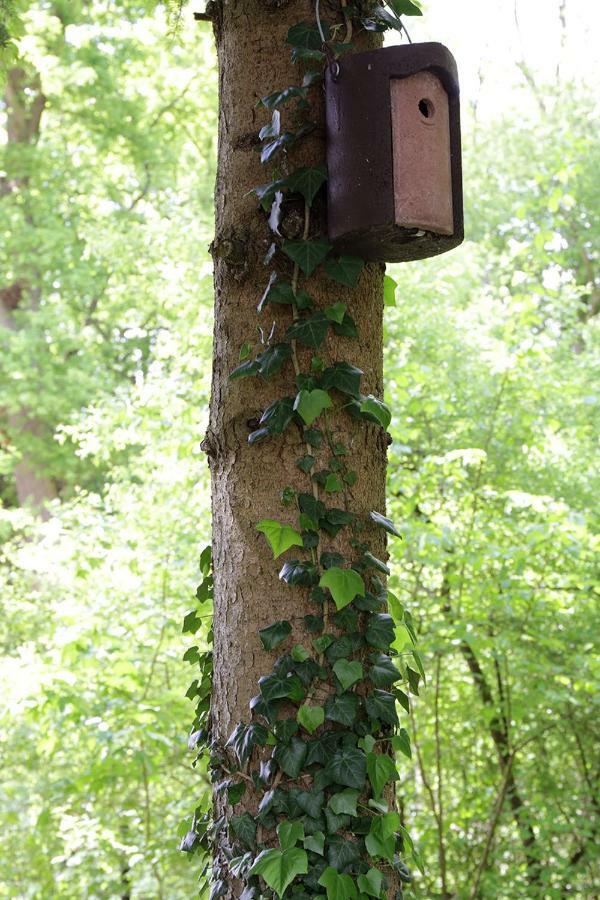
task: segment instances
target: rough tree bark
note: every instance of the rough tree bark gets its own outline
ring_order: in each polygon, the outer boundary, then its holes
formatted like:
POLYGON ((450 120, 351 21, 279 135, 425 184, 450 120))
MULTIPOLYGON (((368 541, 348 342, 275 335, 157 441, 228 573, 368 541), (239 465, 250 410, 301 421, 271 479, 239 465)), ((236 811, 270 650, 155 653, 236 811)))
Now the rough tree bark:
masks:
MULTIPOLYGON (((216 236, 212 246, 215 263, 215 321, 212 394, 209 429, 203 446, 208 455, 212 479, 214 590, 214 640, 213 737, 224 744, 238 721, 249 721, 248 702, 257 692, 257 679, 272 670, 273 656, 262 649, 257 632, 277 619, 288 619, 295 626, 290 644, 303 640, 303 616, 316 610, 308 601, 308 590, 288 587, 277 578, 282 558, 275 563, 264 539, 256 530, 256 523, 266 517, 293 524, 293 514, 282 507, 281 492, 287 485, 306 492, 306 479, 294 463, 303 451, 299 431, 291 428, 283 435, 250 447, 247 438, 265 407, 274 399, 289 394, 294 375, 289 362, 280 376, 262 385, 255 379, 228 381, 228 376, 238 363, 242 343, 255 340, 259 322, 267 335, 273 326, 280 337, 290 321, 289 311, 278 312, 272 304, 258 319, 256 308, 269 276, 262 260, 271 241, 266 218, 248 191, 268 179, 268 173, 260 164, 257 133, 271 116, 256 106, 257 99, 281 87, 301 83, 302 68, 291 63, 286 35, 290 26, 301 21, 314 22, 314 5, 304 0, 271 3, 266 0, 225 0, 221 5, 212 4, 220 70, 218 171, 216 191, 216 236)), ((305 286, 320 308, 340 299, 346 302, 359 330, 359 341, 331 336, 326 347, 332 361, 345 360, 364 370, 362 391, 382 396, 382 360, 383 266, 366 266, 356 290, 335 287, 317 274, 305 286)), ((352 509, 360 515, 385 508, 386 435, 376 427, 336 418, 336 438, 350 447, 350 467, 360 474, 352 493, 352 509)), ((322 87, 313 88, 317 127, 313 135, 291 154, 294 166, 323 163, 325 153, 322 87)), ((364 33, 353 38, 355 50, 372 49, 380 38, 364 33)), ((368 534, 375 552, 386 558, 382 531, 368 534)), ((256 798, 248 791, 235 811, 256 810, 256 798)), ((239 897, 240 885, 230 884, 228 897, 239 897)), ((330 549, 349 550, 339 538, 330 549)), ((233 811, 220 805, 217 812, 228 817, 233 811)), ((228 842, 225 831, 220 837, 222 849, 228 842)), ((289 272, 285 261, 279 261, 280 271, 289 272)), ((324 465, 328 452, 318 451, 324 465)), ((289 112, 282 111, 282 128, 289 112)))

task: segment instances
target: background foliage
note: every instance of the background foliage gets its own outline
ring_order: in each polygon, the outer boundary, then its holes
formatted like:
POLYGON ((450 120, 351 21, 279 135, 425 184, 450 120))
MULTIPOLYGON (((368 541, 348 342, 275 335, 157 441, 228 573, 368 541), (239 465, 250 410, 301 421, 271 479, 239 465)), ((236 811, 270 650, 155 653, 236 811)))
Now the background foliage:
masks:
MULTIPOLYGON (((37 309, 19 311, 17 331, 1 330, 0 541, 1 662, 0 897, 186 897, 194 895, 196 872, 176 849, 191 795, 209 804, 204 774, 190 770, 185 731, 191 715, 181 622, 198 580, 198 555, 208 538, 206 469, 199 448, 207 402, 211 321, 210 257, 216 85, 211 39, 204 27, 190 25, 171 35, 162 14, 131 4, 55 4, 27 11, 23 59, 40 73, 47 100, 38 143, 27 150, 27 188, 0 200, 2 286, 26 272, 41 297, 37 309), (60 486, 50 520, 41 522, 15 499, 14 466, 24 454, 39 460, 60 486), (36 439, 10 427, 8 412, 24 402, 45 427, 36 439)), ((467 243, 439 260, 388 268, 398 282, 395 305, 386 309, 386 395, 393 409, 389 513, 401 527, 405 541, 394 543, 392 590, 413 613, 430 676, 412 721, 412 760, 400 760, 399 796, 428 866, 426 877, 415 882, 415 897, 470 896, 479 876, 481 898, 591 897, 597 892, 597 668, 592 648, 597 627, 597 526, 598 343, 598 116, 582 83, 546 84, 533 76, 501 119, 470 117, 465 130, 467 243), (485 848, 509 761, 520 808, 506 796, 486 855, 485 848), (505 764, 498 760, 498 734, 505 740, 505 764)), ((1 169, 10 171, 10 145, 0 145, 1 169)))

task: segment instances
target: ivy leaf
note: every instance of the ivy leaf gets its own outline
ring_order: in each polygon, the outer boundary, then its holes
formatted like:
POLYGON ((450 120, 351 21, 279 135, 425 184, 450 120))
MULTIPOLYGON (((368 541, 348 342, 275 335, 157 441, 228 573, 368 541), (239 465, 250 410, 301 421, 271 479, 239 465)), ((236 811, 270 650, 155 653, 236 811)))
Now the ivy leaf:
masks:
POLYGON ((269 138, 277 138, 281 132, 281 115, 279 111, 275 110, 273 113, 272 118, 270 123, 262 127, 259 132, 259 138, 261 141, 269 138))
POLYGON ((371 553, 369 551, 365 551, 362 558, 365 564, 388 576, 391 574, 389 567, 382 561, 376 557, 371 553))
POLYGON ((305 199, 309 206, 312 205, 315 196, 322 185, 327 179, 327 168, 323 165, 315 167, 304 167, 297 170, 290 175, 287 180, 290 190, 300 193, 305 199))
POLYGON ((360 381, 363 374, 362 370, 348 363, 342 362, 338 362, 333 366, 325 370, 320 379, 320 385, 326 389, 334 388, 347 395, 357 398, 360 396, 360 381))
POLYGON ((343 484, 339 476, 335 473, 332 472, 327 475, 325 482, 324 489, 326 493, 334 493, 339 492, 343 490, 343 484))
POLYGON ((361 663, 357 661, 350 661, 346 659, 340 659, 333 665, 333 670, 343 689, 346 690, 358 681, 363 678, 363 669, 361 663))
POLYGON ((252 444, 267 437, 281 434, 288 426, 292 420, 293 416, 293 398, 285 397, 284 398, 274 401, 263 413, 259 422, 260 427, 249 435, 248 442, 252 444))
POLYGON ((325 265, 325 270, 327 274, 331 279, 348 287, 352 288, 356 287, 359 276, 364 266, 364 261, 358 257, 346 255, 330 258, 325 265))
POLYGON ((302 344, 312 349, 318 349, 323 342, 330 324, 330 320, 321 312, 316 312, 312 316, 299 319, 288 328, 286 334, 286 338, 290 340, 296 340, 302 344))
POLYGON ((310 653, 306 650, 302 644, 296 644, 292 649, 291 653, 292 659, 296 662, 304 662, 310 658, 310 653))
POLYGON ((259 679, 258 684, 262 695, 265 701, 269 702, 276 699, 287 698, 299 702, 304 698, 304 689, 299 678, 296 675, 288 676, 272 673, 269 675, 263 676, 259 679))
POLYGON ((336 783, 342 785, 360 790, 364 788, 364 784, 366 777, 366 758, 364 752, 356 748, 350 747, 343 747, 336 752, 326 768, 327 773, 331 776, 336 783))
POLYGON ((386 274, 384 277, 384 305, 387 307, 392 307, 396 305, 395 294, 397 286, 397 282, 390 276, 386 274))
POLYGON ((376 689, 365 698, 365 707, 368 715, 371 720, 377 720, 383 723, 395 726, 399 725, 394 695, 386 691, 380 689, 376 689))
POLYGON ((304 839, 304 828, 301 822, 295 821, 282 821, 277 827, 277 833, 281 847, 284 851, 295 846, 299 841, 304 839))
POLYGON ((368 676, 374 685, 379 688, 383 688, 392 684, 401 679, 401 675, 391 659, 387 654, 373 654, 371 658, 373 664, 368 672, 368 676))
POLYGON ((281 899, 287 887, 293 882, 297 875, 308 873, 308 857, 305 850, 295 847, 285 850, 271 849, 262 851, 256 859, 249 871, 250 875, 260 875, 266 883, 276 894, 281 899))
POLYGON ((385 650, 394 642, 395 637, 394 626, 394 622, 391 616, 386 613, 374 613, 369 617, 365 632, 365 637, 368 644, 378 649, 385 650))
POLYGON ((319 879, 318 884, 326 888, 327 896, 327 900, 353 900, 358 897, 357 889, 350 875, 344 874, 340 874, 332 867, 327 867, 319 879))
POLYGON ((395 847, 395 833, 400 824, 400 818, 397 812, 390 812, 372 819, 369 833, 365 839, 365 844, 368 852, 373 858, 381 857, 393 862, 395 847))
POLYGON ((263 629, 259 630, 259 636, 265 650, 269 651, 274 649, 292 632, 292 625, 286 620, 278 621, 263 629))
POLYGON ((307 454, 302 457, 296 460, 296 466, 302 471, 307 475, 313 467, 316 461, 316 458, 310 454, 307 454))
POLYGON ((401 728, 396 735, 391 738, 391 743, 394 750, 401 752, 410 759, 412 756, 412 751, 411 747, 410 736, 408 732, 405 728, 401 728))
POLYGON ((388 533, 397 537, 401 537, 401 535, 398 531, 392 520, 381 514, 375 511, 371 511, 369 515, 373 522, 388 533))
POLYGON ((385 429, 387 429, 391 421, 391 412, 385 403, 372 395, 361 398, 360 407, 361 414, 365 415, 370 419, 375 421, 385 429))
POLYGON ((310 426, 321 413, 324 409, 331 408, 333 404, 329 395, 326 391, 319 389, 309 391, 301 390, 297 395, 294 405, 294 409, 301 417, 306 424, 310 426))
POLYGON ((318 573, 316 567, 312 564, 296 560, 292 560, 285 563, 279 573, 279 578, 290 585, 298 585, 304 587, 312 587, 316 585, 318 580, 318 573))
POLYGON ((334 323, 333 326, 334 333, 339 336, 342 336, 354 338, 358 337, 358 331, 354 320, 350 314, 346 313, 341 323, 334 323))
POLYGON ((323 832, 318 831, 313 834, 305 838, 303 843, 306 850, 309 850, 322 856, 324 853, 324 849, 325 837, 323 832))
POLYGON ((274 520, 262 520, 256 526, 256 530, 264 534, 271 548, 275 559, 287 550, 293 546, 302 546, 302 536, 289 525, 282 525, 278 522, 274 520))
POLYGON ((354 817, 358 817, 357 806, 357 802, 360 795, 360 791, 355 789, 348 788, 331 796, 328 804, 331 808, 334 814, 339 815, 349 815, 354 817))
POLYGON ((260 99, 259 104, 269 110, 275 109, 293 99, 306 100, 306 89, 294 86, 289 86, 281 90, 276 91, 260 99))
POLYGON ((380 754, 372 752, 367 754, 367 771, 373 790, 376 799, 381 798, 383 790, 386 784, 393 780, 398 780, 399 776, 393 761, 391 757, 386 754, 380 754))
MULTIPOLYGON (((311 22, 299 22, 289 28, 285 42, 292 46, 302 48, 309 50, 321 50, 323 42, 318 28, 311 22)), ((322 25, 325 41, 330 40, 330 30, 327 23, 323 21, 322 25)))
POLYGON ((299 708, 297 715, 297 720, 300 725, 311 734, 315 732, 318 727, 324 723, 325 715, 323 707, 305 704, 299 708))
POLYGON ((369 896, 376 898, 380 898, 381 896, 383 879, 383 874, 378 870, 374 868, 370 868, 366 875, 358 875, 358 887, 361 892, 369 896))
POLYGON ((343 302, 339 301, 323 310, 326 316, 332 321, 340 325, 343 322, 347 307, 343 302))
POLYGON ((234 380, 251 376, 259 373, 260 363, 258 359, 243 362, 230 372, 229 377, 230 380, 234 380))
POLYGON ((253 816, 246 812, 240 815, 232 816, 231 821, 231 827, 234 833, 244 846, 253 849, 256 845, 256 838, 257 824, 253 816))
POLYGON ((412 2, 412 0, 386 0, 388 4, 398 16, 404 15, 411 16, 422 16, 422 11, 416 3, 412 2))
POLYGON ((266 164, 284 148, 294 143, 297 136, 289 132, 285 132, 273 140, 263 145, 261 152, 261 163, 266 164))
POLYGON ((333 566, 323 573, 319 582, 319 586, 329 589, 336 606, 338 610, 349 604, 357 596, 364 596, 365 592, 365 586, 362 578, 354 569, 343 569, 333 566))
POLYGON ((276 748, 273 756, 282 771, 291 778, 297 778, 301 772, 307 753, 307 745, 300 737, 293 737, 288 744, 279 744, 276 748))
POLYGON ((240 722, 234 730, 228 740, 226 746, 232 747, 241 766, 244 766, 250 757, 253 749, 255 745, 263 746, 266 744, 268 732, 265 727, 255 722, 246 725, 240 722))
POLYGON ((283 251, 293 262, 297 264, 306 276, 310 276, 320 263, 328 256, 332 245, 326 240, 319 239, 317 240, 285 240, 282 246, 283 251))

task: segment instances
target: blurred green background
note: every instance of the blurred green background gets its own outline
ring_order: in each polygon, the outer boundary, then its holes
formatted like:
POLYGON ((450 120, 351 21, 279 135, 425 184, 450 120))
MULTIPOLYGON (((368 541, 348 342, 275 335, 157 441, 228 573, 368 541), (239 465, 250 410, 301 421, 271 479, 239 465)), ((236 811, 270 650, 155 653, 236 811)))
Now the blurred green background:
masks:
MULTIPOLYGON (((24 280, 38 300, 11 313, 11 328, 0 328, 0 898, 187 898, 197 894, 198 865, 176 849, 194 806, 210 804, 206 774, 191 769, 186 740, 193 705, 183 696, 194 673, 181 657, 191 640, 180 632, 183 617, 193 606, 200 551, 210 539, 208 470, 199 446, 205 430, 210 379, 212 195, 215 175, 217 79, 211 32, 185 12, 178 24, 151 4, 56 0, 30 6, 20 62, 31 79, 38 73, 46 100, 37 141, 17 148, 7 140, 5 108, 0 107, 0 186, 15 177, 16 188, 0 194, 0 287, 24 280), (14 469, 22 459, 33 461, 58 488, 48 519, 19 504, 14 469), (35 435, 19 427, 14 415, 24 408, 38 425, 35 435)), ((590 898, 598 894, 598 794, 597 527, 600 340, 598 66, 592 55, 600 16, 580 0, 520 3, 430 0, 423 21, 410 21, 412 39, 441 39, 455 51, 462 77, 467 242, 446 257, 387 268, 398 283, 395 305, 386 308, 386 397, 393 409, 388 509, 405 538, 392 544, 392 591, 413 615, 429 677, 408 718, 413 755, 400 758, 399 797, 404 820, 426 859, 427 874, 414 880, 413 897, 469 897, 479 868, 483 898, 590 898), (496 751, 500 733, 512 766, 514 789, 501 808, 487 860, 483 852, 504 778, 496 751), (534 888, 527 882, 526 854, 541 864, 541 882, 534 888)))

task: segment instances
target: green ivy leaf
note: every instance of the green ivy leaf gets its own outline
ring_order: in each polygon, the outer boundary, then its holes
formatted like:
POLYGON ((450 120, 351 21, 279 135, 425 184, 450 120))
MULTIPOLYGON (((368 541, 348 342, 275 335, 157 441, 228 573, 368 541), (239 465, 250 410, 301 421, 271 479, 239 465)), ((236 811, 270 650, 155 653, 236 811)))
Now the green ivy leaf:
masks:
POLYGON ((312 205, 315 195, 323 184, 327 179, 327 170, 324 164, 316 167, 304 167, 297 170, 290 175, 287 180, 290 190, 301 194, 305 199, 309 206, 312 205))
POLYGON ((283 821, 278 824, 277 829, 277 833, 282 850, 286 850, 295 846, 299 841, 304 839, 304 828, 302 823, 297 821, 283 821))
POLYGON ((345 874, 340 874, 332 867, 327 867, 319 879, 318 884, 326 888, 327 896, 327 900, 353 900, 359 896, 354 882, 350 876, 345 874))
POLYGON ((372 395, 369 395, 362 398, 360 404, 360 413, 366 416, 380 425, 386 430, 391 422, 391 412, 385 403, 372 395))
POLYGON ((334 388, 347 395, 358 398, 360 394, 360 381, 363 374, 362 370, 348 363, 342 362, 338 362, 333 366, 325 370, 322 375, 319 382, 322 387, 326 389, 334 388))
POLYGON ((299 319, 290 326, 285 333, 288 340, 296 340, 300 343, 312 349, 318 349, 321 345, 326 336, 331 321, 321 312, 316 312, 312 316, 299 319))
POLYGON ((400 728, 397 734, 391 738, 391 743, 394 750, 401 752, 410 759, 412 756, 412 752, 409 732, 404 728, 400 728))
POLYGON ((298 723, 307 731, 311 734, 315 732, 319 726, 323 724, 325 717, 324 709, 320 706, 314 706, 305 704, 298 709, 297 718, 298 723))
POLYGON ((365 894, 376 898, 380 898, 382 892, 383 874, 378 870, 374 868, 370 868, 366 875, 358 875, 358 886, 360 891, 365 894))
POLYGON ((331 279, 348 287, 355 288, 361 272, 364 267, 364 261, 358 257, 345 255, 331 258, 325 263, 325 270, 327 274, 331 279))
POLYGON ((372 646, 378 649, 387 650, 394 641, 395 637, 394 622, 391 616, 386 613, 374 613, 369 617, 365 632, 366 641, 372 646))
POLYGON ((400 825, 400 818, 397 812, 389 812, 372 819, 369 833, 365 839, 365 843, 368 853, 374 858, 382 857, 392 862, 394 857, 395 847, 395 833, 400 825))
POLYGON ((289 585, 298 585, 304 587, 311 587, 316 585, 318 580, 318 573, 316 567, 309 563, 296 560, 291 560, 283 564, 279 574, 279 578, 289 585))
POLYGON ((369 515, 374 523, 390 534, 397 537, 401 537, 401 535, 398 531, 392 520, 388 518, 380 513, 372 510, 369 515))
POLYGON ((331 796, 329 800, 329 805, 335 815, 346 815, 358 817, 357 806, 357 802, 360 795, 360 791, 355 789, 348 788, 331 796))
POLYGON ((328 255, 331 249, 331 245, 328 241, 321 239, 315 240, 287 240, 283 242, 282 250, 293 262, 297 264, 302 271, 307 277, 311 275, 318 265, 324 261, 328 255))
POLYGON ((341 323, 333 323, 333 329, 334 333, 339 336, 354 338, 358 338, 358 331, 354 320, 350 314, 346 313, 341 323))
POLYGON ((385 0, 388 4, 398 16, 404 15, 411 16, 422 16, 422 11, 417 4, 412 1, 414 0, 385 0))
POLYGON ((345 786, 358 789, 363 789, 366 776, 366 759, 365 755, 361 750, 351 747, 343 747, 336 752, 326 768, 327 773, 331 776, 336 783, 345 786))
POLYGON ((278 522, 274 520, 263 520, 256 525, 256 530, 264 534, 271 548, 274 558, 277 558, 288 549, 294 546, 302 546, 302 536, 289 525, 282 525, 278 522))
POLYGON ((332 322, 339 324, 343 322, 347 307, 345 303, 339 301, 323 310, 325 314, 332 322))
POLYGON ((386 274, 384 277, 384 305, 387 307, 393 307, 396 305, 395 294, 397 286, 397 282, 390 276, 386 274))
POLYGON ((291 653, 292 659, 296 662, 304 662, 310 658, 310 654, 308 650, 301 644, 296 644, 292 649, 291 653))
POLYGON ((240 722, 230 736, 226 745, 232 747, 241 766, 244 766, 250 757, 254 746, 263 746, 266 744, 268 732, 264 726, 255 722, 246 725, 240 722))
POLYGON ((325 837, 322 831, 318 831, 304 839, 304 845, 305 849, 316 853, 322 856, 324 852, 325 837))
POLYGON ((354 569, 343 569, 334 566, 328 569, 321 577, 319 582, 319 586, 329 589, 335 604, 338 610, 352 602, 356 596, 364 596, 365 592, 365 586, 362 578, 354 569))
POLYGON ((275 109, 283 105, 293 99, 306 100, 306 89, 294 86, 290 86, 260 98, 259 104, 269 110, 275 109))
POLYGON ((371 655, 371 659, 373 663, 368 672, 368 676, 374 685, 379 688, 385 688, 401 679, 401 674, 398 670, 389 656, 384 653, 371 655))
POLYGON ((365 563, 365 564, 388 576, 391 574, 389 567, 382 561, 368 551, 364 551, 362 559, 365 563))
POLYGON ((273 757, 283 772, 291 778, 297 778, 301 771, 306 757, 307 749, 307 745, 300 737, 293 737, 288 744, 279 744, 274 751, 273 757))
MULTIPOLYGON (((285 41, 293 47, 303 48, 309 50, 320 51, 323 43, 319 30, 313 22, 299 22, 290 27, 285 41)), ((327 23, 323 21, 322 26, 326 42, 330 39, 330 30, 327 23)))
POLYGON ((393 761, 391 757, 385 754, 380 754, 371 752, 367 754, 367 771, 373 790, 376 799, 381 798, 384 787, 388 782, 398 780, 399 776, 393 761))
POLYGON ((331 635, 326 634, 314 639, 312 643, 314 648, 317 653, 323 653, 325 649, 333 643, 333 639, 331 635))
POLYGON ((371 720, 377 720, 383 723, 395 726, 399 725, 394 695, 386 691, 380 689, 376 689, 365 698, 365 707, 368 715, 371 720))
POLYGON ((253 849, 256 845, 256 838, 257 824, 254 818, 247 811, 242 814, 232 816, 230 824, 232 830, 236 836, 244 846, 253 849))
POLYGON ((295 847, 285 850, 270 849, 261 852, 254 862, 249 871, 249 875, 260 875, 266 883, 276 894, 281 899, 287 887, 293 882, 297 875, 308 873, 308 857, 305 850, 295 847))
POLYGON ((340 478, 336 473, 331 472, 327 475, 324 486, 325 493, 334 493, 339 492, 343 490, 343 484, 340 478))
POLYGON ((333 404, 329 395, 326 391, 319 389, 309 391, 301 390, 297 395, 294 405, 294 409, 301 417, 306 424, 310 426, 321 413, 324 409, 331 408, 333 404))
POLYGON ((304 698, 304 689, 299 678, 295 675, 289 676, 281 675, 274 672, 269 675, 263 676, 259 679, 258 684, 262 695, 265 701, 269 702, 276 699, 287 698, 299 702, 304 698))
POLYGON ((284 620, 278 621, 263 629, 259 630, 259 636, 265 650, 270 651, 276 648, 292 631, 292 627, 289 621, 284 620))
POLYGON ((333 670, 344 691, 346 690, 358 681, 363 678, 363 669, 361 663, 357 661, 350 661, 346 659, 340 659, 333 665, 333 670))
POLYGON ((263 413, 259 422, 260 427, 249 435, 248 442, 252 444, 267 437, 281 434, 288 426, 292 420, 293 416, 293 407, 294 399, 289 397, 285 397, 278 400, 274 401, 263 413))

